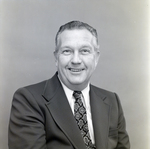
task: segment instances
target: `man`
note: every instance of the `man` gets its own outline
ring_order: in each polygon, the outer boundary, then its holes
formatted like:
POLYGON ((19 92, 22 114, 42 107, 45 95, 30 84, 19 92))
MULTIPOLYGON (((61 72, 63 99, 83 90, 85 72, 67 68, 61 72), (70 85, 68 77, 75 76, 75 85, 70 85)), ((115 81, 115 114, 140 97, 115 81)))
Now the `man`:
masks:
POLYGON ((95 29, 87 24, 79 21, 72 21, 60 27, 60 28, 56 36, 56 48, 54 53, 56 60, 57 72, 52 78, 46 81, 33 85, 22 88, 16 91, 13 98, 9 128, 9 148, 12 149, 130 149, 129 140, 125 126, 125 120, 118 96, 114 93, 101 89, 90 84, 90 78, 96 67, 100 54, 99 50, 97 33, 95 29))

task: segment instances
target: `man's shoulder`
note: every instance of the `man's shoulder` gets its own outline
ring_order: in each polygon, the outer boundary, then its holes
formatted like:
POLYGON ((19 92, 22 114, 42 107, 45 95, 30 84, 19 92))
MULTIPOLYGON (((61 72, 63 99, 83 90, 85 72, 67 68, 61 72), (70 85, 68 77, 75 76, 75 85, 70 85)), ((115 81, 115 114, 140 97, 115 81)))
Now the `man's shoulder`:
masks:
POLYGON ((18 89, 17 89, 15 93, 21 93, 25 94, 27 92, 35 93, 39 94, 37 93, 41 94, 42 93, 47 81, 49 80, 45 80, 43 81, 42 81, 28 85, 21 87, 18 89))
POLYGON ((108 103, 110 104, 117 103, 119 99, 116 93, 108 90, 97 87, 98 86, 91 85, 91 90, 98 96, 96 97, 100 97, 100 99, 104 100, 108 103))
POLYGON ((97 93, 101 93, 105 95, 112 94, 114 94, 114 92, 101 88, 93 85, 91 85, 91 88, 97 93))
POLYGON ((56 85, 57 83, 57 78, 55 74, 54 76, 48 79, 42 80, 44 81, 40 81, 36 83, 35 83, 22 87, 17 90, 18 91, 22 91, 26 90, 30 92, 38 94, 42 94, 43 92, 46 88, 50 88, 52 86, 58 86, 56 85))
POLYGON ((36 90, 44 88, 44 86, 45 86, 49 79, 41 81, 40 81, 29 85, 22 87, 30 90, 31 90, 35 89, 34 90, 38 89, 36 90))

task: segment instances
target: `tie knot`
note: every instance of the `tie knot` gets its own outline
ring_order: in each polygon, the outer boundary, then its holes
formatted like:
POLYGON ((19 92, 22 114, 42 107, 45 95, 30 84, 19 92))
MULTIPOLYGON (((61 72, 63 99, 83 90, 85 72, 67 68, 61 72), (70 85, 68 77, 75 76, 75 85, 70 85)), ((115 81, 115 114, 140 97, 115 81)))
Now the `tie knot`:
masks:
POLYGON ((81 98, 82 94, 82 92, 80 91, 75 91, 74 90, 73 95, 75 99, 81 98))

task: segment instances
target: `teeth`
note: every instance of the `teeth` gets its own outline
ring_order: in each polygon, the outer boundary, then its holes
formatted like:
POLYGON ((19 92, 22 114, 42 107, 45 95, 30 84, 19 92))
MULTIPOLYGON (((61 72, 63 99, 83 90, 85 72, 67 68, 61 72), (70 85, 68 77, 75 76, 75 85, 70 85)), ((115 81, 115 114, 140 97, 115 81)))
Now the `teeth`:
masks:
POLYGON ((70 69, 72 68, 68 69, 74 72, 79 72, 83 70, 84 69, 70 69))

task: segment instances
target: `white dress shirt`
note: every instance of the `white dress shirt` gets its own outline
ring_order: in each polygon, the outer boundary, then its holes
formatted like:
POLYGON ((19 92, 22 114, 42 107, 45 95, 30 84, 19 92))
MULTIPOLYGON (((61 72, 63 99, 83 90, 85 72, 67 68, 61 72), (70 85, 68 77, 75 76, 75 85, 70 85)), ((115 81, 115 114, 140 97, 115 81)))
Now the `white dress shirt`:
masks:
MULTIPOLYGON (((87 115, 87 119, 89 132, 91 139, 92 143, 95 144, 94 133, 93 128, 92 117, 91 113, 90 100, 89 92, 90 88, 89 87, 89 83, 88 85, 83 91, 82 89, 82 93, 84 98, 81 99, 84 101, 82 101, 86 109, 87 115)), ((75 92, 71 90, 63 84, 61 80, 60 81, 62 85, 66 95, 72 111, 74 115, 74 106, 75 98, 73 96, 73 92, 75 92)))

